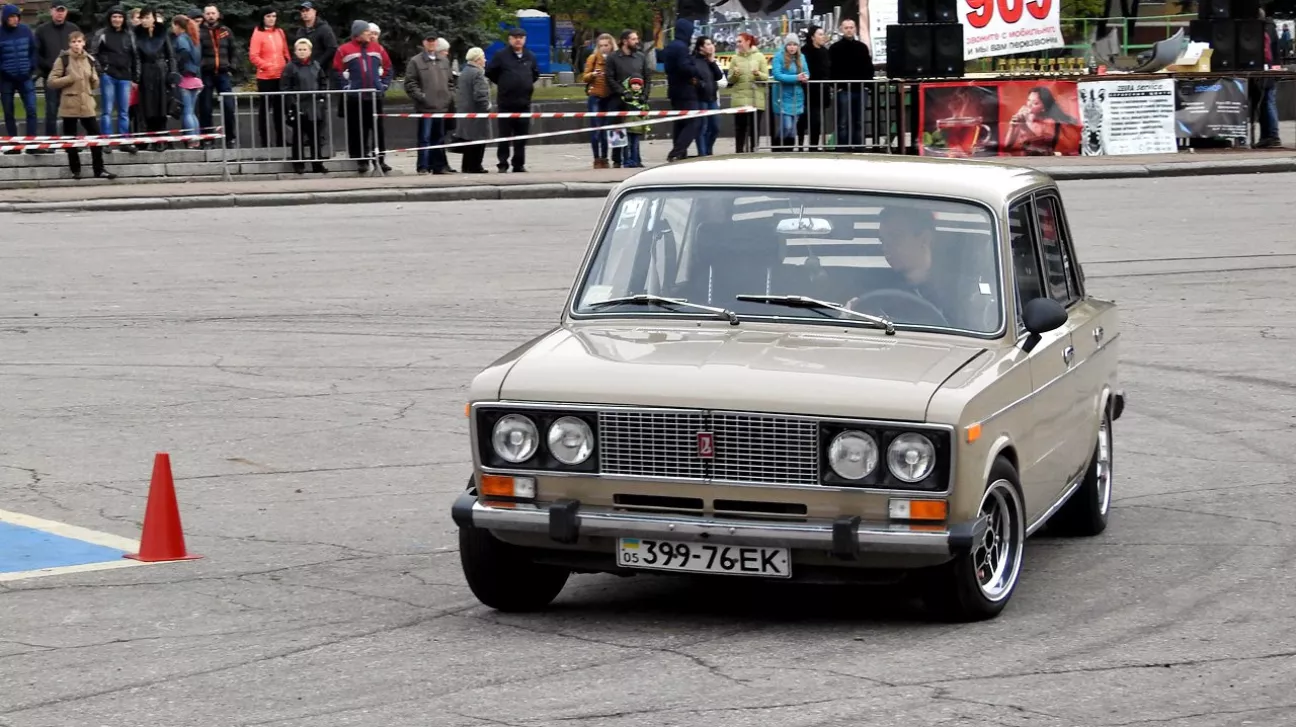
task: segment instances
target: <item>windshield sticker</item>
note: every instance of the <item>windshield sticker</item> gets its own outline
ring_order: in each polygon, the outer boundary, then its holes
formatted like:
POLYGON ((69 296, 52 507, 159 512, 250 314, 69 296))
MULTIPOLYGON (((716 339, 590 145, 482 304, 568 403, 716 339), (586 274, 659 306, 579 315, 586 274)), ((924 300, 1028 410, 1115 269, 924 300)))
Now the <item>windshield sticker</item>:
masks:
POLYGON ((581 307, 610 299, 613 286, 609 285, 591 285, 587 290, 581 302, 581 307))
POLYGON ((645 200, 642 198, 633 198, 627 200, 623 203, 617 224, 617 229, 627 229, 631 228, 635 225, 642 210, 645 200))
POLYGON ((991 286, 988 283, 982 282, 979 285, 980 294, 988 296, 992 294, 991 286))

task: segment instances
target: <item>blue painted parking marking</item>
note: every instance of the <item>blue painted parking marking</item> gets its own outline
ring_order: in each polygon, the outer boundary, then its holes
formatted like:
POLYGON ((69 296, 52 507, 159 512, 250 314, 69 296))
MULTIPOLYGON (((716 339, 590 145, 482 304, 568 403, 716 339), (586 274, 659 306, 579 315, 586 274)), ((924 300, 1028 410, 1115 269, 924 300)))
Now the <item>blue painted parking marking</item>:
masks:
POLYGON ((122 557, 138 550, 138 541, 69 524, 8 511, 0 510, 0 581, 13 581, 27 578, 139 566, 147 563, 122 557))

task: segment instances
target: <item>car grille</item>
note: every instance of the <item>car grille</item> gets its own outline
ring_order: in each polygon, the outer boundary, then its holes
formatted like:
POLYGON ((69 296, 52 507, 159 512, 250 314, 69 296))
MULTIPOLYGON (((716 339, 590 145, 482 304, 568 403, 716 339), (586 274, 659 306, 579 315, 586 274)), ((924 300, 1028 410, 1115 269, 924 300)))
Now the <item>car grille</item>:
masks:
POLYGON ((600 467, 601 474, 764 484, 813 486, 820 484, 818 424, 814 421, 744 413, 714 413, 699 411, 604 411, 599 413, 600 467), (714 438, 714 458, 704 458, 699 453, 699 433, 711 433, 714 438))

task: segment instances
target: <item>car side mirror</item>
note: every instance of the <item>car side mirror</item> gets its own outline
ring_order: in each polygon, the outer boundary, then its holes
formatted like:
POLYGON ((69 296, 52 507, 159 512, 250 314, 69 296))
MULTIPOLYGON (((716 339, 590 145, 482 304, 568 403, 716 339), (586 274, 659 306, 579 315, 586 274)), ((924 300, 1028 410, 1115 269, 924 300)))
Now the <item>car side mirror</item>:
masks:
POLYGON ((1043 297, 1030 300, 1023 308, 1023 323, 1029 334, 1023 350, 1029 353, 1042 340, 1042 334, 1058 329, 1067 323, 1068 317, 1066 309, 1058 302, 1052 298, 1043 297))

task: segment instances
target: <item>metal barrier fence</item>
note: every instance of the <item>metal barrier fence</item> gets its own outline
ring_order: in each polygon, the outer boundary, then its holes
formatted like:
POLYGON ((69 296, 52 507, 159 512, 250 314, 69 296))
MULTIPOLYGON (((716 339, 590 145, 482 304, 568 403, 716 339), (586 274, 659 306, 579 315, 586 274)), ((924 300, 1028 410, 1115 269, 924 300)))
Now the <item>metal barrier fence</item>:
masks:
POLYGON ((382 98, 376 89, 353 90, 281 91, 232 92, 221 94, 222 98, 232 100, 233 123, 243 132, 236 135, 239 149, 231 150, 226 140, 222 137, 222 164, 224 178, 231 179, 230 165, 280 164, 291 163, 300 172, 309 163, 319 172, 324 161, 355 161, 361 173, 371 170, 381 177, 386 171, 385 124, 382 98), (250 120, 246 125, 240 122, 245 116, 250 120))

